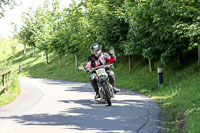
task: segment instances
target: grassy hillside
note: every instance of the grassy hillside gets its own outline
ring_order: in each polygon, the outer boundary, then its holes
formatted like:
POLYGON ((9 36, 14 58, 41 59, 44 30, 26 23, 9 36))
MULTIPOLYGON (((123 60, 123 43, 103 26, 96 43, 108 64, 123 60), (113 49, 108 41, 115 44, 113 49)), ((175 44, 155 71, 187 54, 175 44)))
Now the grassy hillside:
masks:
MULTIPOLYGON (((13 64, 12 61, 14 57, 15 56, 10 56, 13 55, 18 51, 17 46, 18 44, 16 40, 12 40, 8 39, 9 40, 1 40, 0 43, 0 72, 6 70, 10 68, 12 68, 12 70, 10 76, 11 85, 6 93, 4 93, 0 94, 0 107, 4 106, 4 105, 9 103, 15 99, 20 92, 18 78, 18 76, 15 69, 14 68, 12 65, 13 64), (15 71, 13 71, 14 69, 15 71)), ((2 77, 0 77, 0 87, 2 87, 2 77)))
MULTIPOLYGON (((134 63, 132 72, 128 72, 128 65, 126 60, 119 60, 116 62, 116 66, 114 70, 116 75, 116 85, 119 87, 126 88, 131 90, 135 90, 142 93, 152 97, 159 104, 162 109, 162 115, 163 125, 168 129, 165 131, 172 132, 183 132, 196 133, 200 131, 200 101, 200 89, 199 85, 200 81, 200 71, 199 66, 197 66, 195 62, 182 66, 175 70, 176 67, 164 66, 164 85, 158 88, 157 81, 157 71, 150 73, 148 67, 148 62, 143 59, 139 59, 134 63)), ((12 64, 12 67, 17 73, 19 64, 17 63, 22 62, 22 72, 20 75, 26 76, 65 80, 88 82, 89 74, 82 71, 75 67, 74 59, 74 55, 67 55, 62 58, 62 66, 63 67, 59 68, 58 60, 58 56, 54 54, 49 54, 49 60, 50 64, 46 65, 45 56, 43 59, 40 51, 36 50, 36 57, 32 57, 32 49, 27 47, 27 53, 25 56, 23 53, 23 45, 18 45, 15 53, 3 54, 0 59, 0 64, 6 60, 7 62, 12 64)), ((79 64, 84 62, 89 54, 83 53, 79 53, 79 64)), ((159 63, 155 63, 155 66, 160 65, 159 63)))

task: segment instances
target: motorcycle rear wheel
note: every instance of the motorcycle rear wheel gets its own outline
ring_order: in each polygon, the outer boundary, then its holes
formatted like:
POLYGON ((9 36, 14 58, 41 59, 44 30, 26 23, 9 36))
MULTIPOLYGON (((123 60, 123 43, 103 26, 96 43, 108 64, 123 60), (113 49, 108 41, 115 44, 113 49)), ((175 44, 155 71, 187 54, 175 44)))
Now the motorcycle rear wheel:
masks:
POLYGON ((109 91, 108 93, 108 88, 106 82, 103 82, 102 84, 105 94, 105 99, 109 107, 110 106, 112 105, 111 102, 111 97, 109 91))

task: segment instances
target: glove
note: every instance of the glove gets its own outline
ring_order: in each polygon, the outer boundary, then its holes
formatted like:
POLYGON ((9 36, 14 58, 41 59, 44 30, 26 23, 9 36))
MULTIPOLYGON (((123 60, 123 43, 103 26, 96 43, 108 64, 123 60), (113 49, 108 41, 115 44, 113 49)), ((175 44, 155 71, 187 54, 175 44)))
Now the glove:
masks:
POLYGON ((88 74, 90 71, 90 69, 85 69, 85 70, 88 74))
POLYGON ((109 52, 111 56, 111 57, 115 57, 115 54, 114 49, 115 48, 111 47, 109 52))
POLYGON ((85 67, 85 70, 88 74, 90 71, 90 69, 85 67))

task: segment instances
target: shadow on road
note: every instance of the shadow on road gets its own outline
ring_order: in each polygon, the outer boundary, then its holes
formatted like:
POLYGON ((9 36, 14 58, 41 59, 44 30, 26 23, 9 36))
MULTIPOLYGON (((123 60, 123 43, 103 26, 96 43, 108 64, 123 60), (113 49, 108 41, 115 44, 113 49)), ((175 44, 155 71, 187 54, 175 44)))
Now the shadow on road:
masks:
POLYGON ((150 121, 157 121, 151 118, 151 120, 147 115, 149 115, 149 112, 145 109, 146 107, 147 102, 143 101, 131 100, 113 100, 113 103, 121 103, 110 107, 109 106, 105 106, 105 104, 102 104, 98 101, 87 99, 89 100, 73 100, 65 101, 67 100, 59 101, 57 102, 62 102, 66 103, 66 106, 71 103, 78 104, 82 105, 83 107, 70 108, 70 110, 62 111, 58 114, 37 114, 31 115, 15 116, 8 118, 5 117, 0 119, 13 119, 19 123, 20 123, 24 125, 41 125, 46 126, 44 125, 59 126, 66 126, 67 129, 86 130, 100 130, 106 132, 116 131, 131 132, 137 132, 137 130, 141 128, 141 126, 150 121), (146 115, 146 117, 142 116, 146 115))

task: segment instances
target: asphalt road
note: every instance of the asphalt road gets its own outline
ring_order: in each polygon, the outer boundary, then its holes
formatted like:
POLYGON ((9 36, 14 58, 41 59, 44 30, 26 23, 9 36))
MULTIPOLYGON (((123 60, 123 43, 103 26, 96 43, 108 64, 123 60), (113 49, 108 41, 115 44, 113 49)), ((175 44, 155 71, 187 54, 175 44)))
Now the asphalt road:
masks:
POLYGON ((123 89, 112 100, 112 106, 107 106, 106 104, 102 104, 99 100, 94 100, 94 93, 90 84, 84 83, 66 81, 62 81, 46 79, 34 78, 20 77, 20 83, 22 91, 15 101, 10 104, 0 108, 0 133, 80 133, 84 132, 89 133, 152 133, 158 133, 160 129, 160 123, 159 119, 160 109, 158 105, 151 99, 147 97, 134 92, 123 89))

